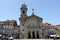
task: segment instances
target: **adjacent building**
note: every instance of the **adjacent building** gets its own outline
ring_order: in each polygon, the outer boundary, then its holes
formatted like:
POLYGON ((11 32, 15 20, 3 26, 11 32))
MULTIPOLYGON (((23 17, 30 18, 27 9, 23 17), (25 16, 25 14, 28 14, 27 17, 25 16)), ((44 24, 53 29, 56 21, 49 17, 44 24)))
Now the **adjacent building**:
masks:
POLYGON ((49 23, 43 23, 43 28, 42 29, 43 33, 43 37, 46 38, 50 38, 50 35, 56 35, 57 31, 57 28, 53 25, 49 23))
POLYGON ((7 37, 11 37, 12 36, 16 38, 17 33, 18 35, 18 30, 16 29, 18 29, 16 20, 8 20, 4 21, 0 21, 0 33, 2 36, 3 38, 3 36, 7 37))

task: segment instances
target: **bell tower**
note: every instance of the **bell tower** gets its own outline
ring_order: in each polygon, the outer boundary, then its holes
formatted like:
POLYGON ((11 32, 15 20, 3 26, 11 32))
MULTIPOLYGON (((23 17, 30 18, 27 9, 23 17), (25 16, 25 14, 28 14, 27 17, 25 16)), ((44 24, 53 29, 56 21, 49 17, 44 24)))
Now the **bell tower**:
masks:
POLYGON ((21 12, 20 19, 19 17, 20 23, 21 24, 19 25, 24 26, 26 20, 27 14, 27 6, 24 2, 24 4, 22 4, 21 9, 20 7, 21 12))
POLYGON ((24 37, 25 25, 26 18, 28 17, 27 14, 27 6, 24 2, 24 5, 23 3, 20 9, 21 11, 20 19, 19 17, 20 25, 20 35, 21 33, 20 38, 24 38, 24 37))
POLYGON ((21 18, 23 18, 27 17, 27 6, 24 2, 24 5, 23 3, 20 9, 21 11, 21 18))

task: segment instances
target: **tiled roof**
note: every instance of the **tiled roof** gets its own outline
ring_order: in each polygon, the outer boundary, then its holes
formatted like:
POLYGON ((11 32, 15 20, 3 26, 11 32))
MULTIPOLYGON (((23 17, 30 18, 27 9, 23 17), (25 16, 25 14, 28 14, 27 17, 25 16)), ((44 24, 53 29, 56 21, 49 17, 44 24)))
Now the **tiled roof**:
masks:
POLYGON ((55 26, 53 24, 47 23, 43 23, 43 26, 47 27, 50 26, 55 26))
POLYGON ((4 22, 10 22, 8 23, 12 22, 14 26, 17 26, 17 24, 16 20, 7 20, 4 22))
POLYGON ((7 20, 4 22, 15 22, 17 20, 7 20))
POLYGON ((16 20, 5 20, 7 21, 2 21, 0 24, 0 25, 4 25, 4 24, 6 25, 8 25, 4 23, 11 23, 12 22, 14 26, 17 26, 17 24, 16 20), (2 24, 2 23, 3 23, 3 24, 2 24))

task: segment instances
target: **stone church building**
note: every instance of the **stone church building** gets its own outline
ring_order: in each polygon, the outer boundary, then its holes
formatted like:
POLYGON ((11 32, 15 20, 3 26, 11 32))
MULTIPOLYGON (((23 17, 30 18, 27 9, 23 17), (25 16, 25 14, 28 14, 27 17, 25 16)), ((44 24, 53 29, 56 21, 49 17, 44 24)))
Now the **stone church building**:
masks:
POLYGON ((26 4, 22 4, 20 10, 21 10, 21 14, 19 19, 20 23, 20 38, 23 39, 38 39, 42 38, 42 18, 35 15, 34 12, 35 11, 33 11, 31 16, 29 16, 27 15, 27 11, 28 9, 26 4))

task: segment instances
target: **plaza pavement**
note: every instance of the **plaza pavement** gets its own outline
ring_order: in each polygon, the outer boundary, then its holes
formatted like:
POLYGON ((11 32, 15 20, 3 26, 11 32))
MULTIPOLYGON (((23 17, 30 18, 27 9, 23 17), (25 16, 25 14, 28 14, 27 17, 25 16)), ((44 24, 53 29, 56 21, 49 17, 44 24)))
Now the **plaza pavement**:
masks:
POLYGON ((16 40, 55 40, 53 39, 13 39, 16 40))

